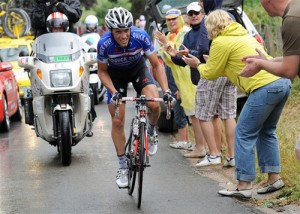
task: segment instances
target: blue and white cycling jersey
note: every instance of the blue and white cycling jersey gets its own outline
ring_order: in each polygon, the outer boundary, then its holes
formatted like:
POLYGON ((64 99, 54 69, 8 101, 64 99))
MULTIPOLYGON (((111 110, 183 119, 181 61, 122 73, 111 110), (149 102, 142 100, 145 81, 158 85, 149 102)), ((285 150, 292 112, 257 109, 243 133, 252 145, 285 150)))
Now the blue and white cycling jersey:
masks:
POLYGON ((133 26, 131 29, 129 43, 126 48, 121 47, 114 39, 110 32, 106 32, 99 41, 97 48, 98 53, 97 56, 97 60, 102 63, 108 63, 109 67, 116 69, 120 69, 125 70, 133 68, 138 63, 142 56, 142 51, 148 56, 155 52, 155 50, 148 34, 144 31, 138 28, 133 26))

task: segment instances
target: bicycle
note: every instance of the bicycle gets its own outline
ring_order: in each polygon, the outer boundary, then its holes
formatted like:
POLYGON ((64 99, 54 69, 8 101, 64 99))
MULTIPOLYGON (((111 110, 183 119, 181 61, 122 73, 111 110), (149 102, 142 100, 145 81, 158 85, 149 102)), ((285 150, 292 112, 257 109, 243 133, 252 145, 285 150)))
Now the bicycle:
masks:
MULTIPOLYGON (((148 146, 147 123, 147 109, 146 102, 164 102, 163 98, 146 98, 144 94, 139 97, 123 97, 121 102, 131 101, 136 102, 135 109, 136 107, 136 113, 131 122, 129 136, 125 146, 126 154, 128 161, 128 179, 129 183, 128 187, 128 194, 132 195, 135 185, 136 177, 137 172, 138 174, 138 202, 137 207, 140 208, 141 204, 143 184, 143 173, 146 167, 150 167, 149 160, 148 146)), ((170 102, 168 102, 167 112, 167 116, 169 119, 171 115, 170 106, 170 102)), ((118 115, 118 107, 116 107, 115 115, 118 115)))
POLYGON ((14 8, 14 2, 15 1, 11 0, 7 2, 9 3, 2 2, 0 5, 0 33, 1 37, 3 34, 3 32, 8 36, 12 38, 17 38, 21 36, 27 35, 30 32, 31 24, 30 18, 26 11, 20 8, 14 8))

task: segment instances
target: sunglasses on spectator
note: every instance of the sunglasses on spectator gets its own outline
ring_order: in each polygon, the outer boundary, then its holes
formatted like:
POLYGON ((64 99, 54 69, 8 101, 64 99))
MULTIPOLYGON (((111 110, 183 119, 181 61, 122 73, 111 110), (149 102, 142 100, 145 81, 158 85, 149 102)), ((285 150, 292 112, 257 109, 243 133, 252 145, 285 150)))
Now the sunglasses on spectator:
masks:
POLYGON ((200 14, 200 12, 194 11, 189 11, 188 14, 189 16, 198 15, 200 14))
POLYGON ((179 17, 174 17, 176 18, 171 18, 165 20, 169 22, 171 21, 174 21, 179 17))

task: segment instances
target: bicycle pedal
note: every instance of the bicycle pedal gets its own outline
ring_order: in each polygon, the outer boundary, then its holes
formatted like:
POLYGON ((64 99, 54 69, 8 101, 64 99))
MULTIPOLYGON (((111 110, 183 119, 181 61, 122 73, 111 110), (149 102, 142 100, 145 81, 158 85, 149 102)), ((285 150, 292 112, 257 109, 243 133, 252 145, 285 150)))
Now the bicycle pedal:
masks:
POLYGON ((119 187, 119 189, 129 189, 129 186, 125 187, 119 187))
POLYGON ((146 164, 146 167, 151 167, 151 165, 150 164, 146 164))

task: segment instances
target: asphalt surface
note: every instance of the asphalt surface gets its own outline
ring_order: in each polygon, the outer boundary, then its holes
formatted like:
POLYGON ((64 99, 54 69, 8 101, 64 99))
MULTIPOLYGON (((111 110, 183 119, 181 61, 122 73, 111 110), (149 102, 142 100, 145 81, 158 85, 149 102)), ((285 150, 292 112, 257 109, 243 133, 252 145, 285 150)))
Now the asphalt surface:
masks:
MULTIPOLYGON (((115 183, 115 174, 117 170, 117 159, 110 135, 111 122, 106 104, 103 102, 96 106, 98 116, 94 123, 94 136, 90 138, 84 138, 79 144, 72 148, 72 162, 70 166, 66 167, 61 166, 56 148, 36 136, 32 127, 25 124, 23 119, 22 123, 12 123, 11 132, 0 134, 0 214, 23 213, 33 214, 46 213, 62 213, 66 214, 81 213, 162 213, 166 214, 197 213, 211 213, 215 214, 234 213, 260 213, 262 212, 246 205, 235 199, 220 196, 216 193, 221 188, 217 182, 197 174, 188 160, 184 158, 180 152, 169 147, 169 143, 173 141, 173 136, 168 133, 159 133, 159 151, 150 161, 151 167, 147 168, 144 174, 144 185, 141 209, 137 209, 137 194, 136 189, 132 196, 127 195, 127 189, 118 189, 115 183)), ((134 104, 127 104, 127 125, 134 112, 134 104)))

